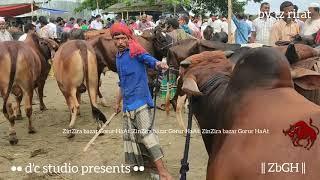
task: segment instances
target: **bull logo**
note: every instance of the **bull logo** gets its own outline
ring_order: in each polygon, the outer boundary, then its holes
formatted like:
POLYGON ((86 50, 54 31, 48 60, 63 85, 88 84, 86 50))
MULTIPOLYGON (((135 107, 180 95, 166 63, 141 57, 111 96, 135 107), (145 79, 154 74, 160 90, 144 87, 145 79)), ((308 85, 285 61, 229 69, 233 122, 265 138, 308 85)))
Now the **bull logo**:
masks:
POLYGON ((309 125, 305 122, 304 121, 300 121, 294 124, 295 125, 290 125, 290 128, 286 130, 283 130, 283 134, 284 132, 285 136, 288 135, 291 139, 294 146, 304 146, 300 144, 301 139, 302 140, 306 140, 307 142, 307 144, 303 147, 306 148, 308 151, 312 147, 319 133, 319 129, 315 126, 312 124, 312 120, 310 117, 309 125), (317 130, 317 134, 316 132, 315 130, 317 130))

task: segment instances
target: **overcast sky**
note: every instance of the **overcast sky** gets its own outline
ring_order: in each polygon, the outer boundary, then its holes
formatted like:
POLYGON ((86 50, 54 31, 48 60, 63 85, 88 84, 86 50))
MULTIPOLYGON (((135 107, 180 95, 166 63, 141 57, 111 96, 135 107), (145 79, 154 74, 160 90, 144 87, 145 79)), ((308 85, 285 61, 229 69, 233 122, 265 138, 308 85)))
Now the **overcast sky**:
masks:
MULTIPOLYGON (((291 2, 299 7, 299 11, 305 11, 308 9, 308 5, 311 3, 315 2, 320 3, 320 0, 291 0, 291 2)), ((260 3, 256 3, 250 2, 245 6, 245 13, 248 14, 258 14, 259 12, 260 7, 260 3)), ((269 2, 271 6, 271 12, 279 12, 280 7, 281 3, 285 1, 286 0, 265 0, 262 2, 269 2)))

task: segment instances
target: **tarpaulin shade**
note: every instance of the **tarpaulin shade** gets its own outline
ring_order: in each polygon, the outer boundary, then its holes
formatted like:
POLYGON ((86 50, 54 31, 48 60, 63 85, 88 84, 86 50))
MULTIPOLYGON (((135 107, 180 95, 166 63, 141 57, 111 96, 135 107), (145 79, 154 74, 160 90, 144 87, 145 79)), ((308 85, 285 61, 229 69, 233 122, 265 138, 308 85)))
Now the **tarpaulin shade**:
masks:
MULTIPOLYGON (((31 8, 31 4, 20 4, 16 5, 12 5, 0 6, 0 16, 6 17, 11 16, 17 16, 23 14, 28 13, 32 11, 31 8)), ((34 5, 33 8, 33 10, 37 10, 38 8, 39 7, 34 5)))
POLYGON ((68 13, 68 11, 55 9, 45 8, 41 7, 39 8, 50 13, 55 14, 59 14, 68 13))

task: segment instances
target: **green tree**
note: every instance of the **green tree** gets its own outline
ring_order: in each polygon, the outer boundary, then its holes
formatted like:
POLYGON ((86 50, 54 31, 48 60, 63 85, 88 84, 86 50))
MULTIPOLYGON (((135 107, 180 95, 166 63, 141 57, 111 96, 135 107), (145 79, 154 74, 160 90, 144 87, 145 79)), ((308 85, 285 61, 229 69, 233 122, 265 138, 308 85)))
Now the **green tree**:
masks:
POLYGON ((97 9, 97 2, 99 6, 99 9, 105 9, 110 6, 117 3, 119 1, 117 0, 86 0, 82 2, 79 7, 75 9, 75 12, 80 12, 85 9, 88 9, 93 10, 97 9))
MULTIPOLYGON (((228 1, 226 0, 199 0, 201 1, 197 1, 199 5, 195 6, 193 4, 193 7, 200 7, 204 7, 204 8, 200 10, 198 9, 200 12, 201 15, 201 11, 209 11, 213 13, 213 14, 217 14, 227 16, 228 12, 228 1)), ((256 2, 259 3, 263 1, 264 0, 251 0, 241 1, 241 2, 238 0, 232 0, 232 7, 233 13, 243 13, 244 11, 244 6, 250 1, 256 2)), ((197 8, 195 8, 196 9, 197 11, 197 8)))

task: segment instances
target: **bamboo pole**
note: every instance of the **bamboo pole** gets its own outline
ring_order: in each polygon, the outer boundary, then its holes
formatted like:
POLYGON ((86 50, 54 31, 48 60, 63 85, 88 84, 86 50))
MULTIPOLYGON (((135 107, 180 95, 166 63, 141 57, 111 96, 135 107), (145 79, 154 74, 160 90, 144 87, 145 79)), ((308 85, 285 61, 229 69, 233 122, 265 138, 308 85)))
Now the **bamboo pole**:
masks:
POLYGON ((232 43, 231 35, 232 23, 232 17, 231 19, 232 15, 232 0, 228 0, 228 43, 232 43))
POLYGON ((34 10, 34 1, 32 0, 31 3, 31 22, 33 20, 34 10))

